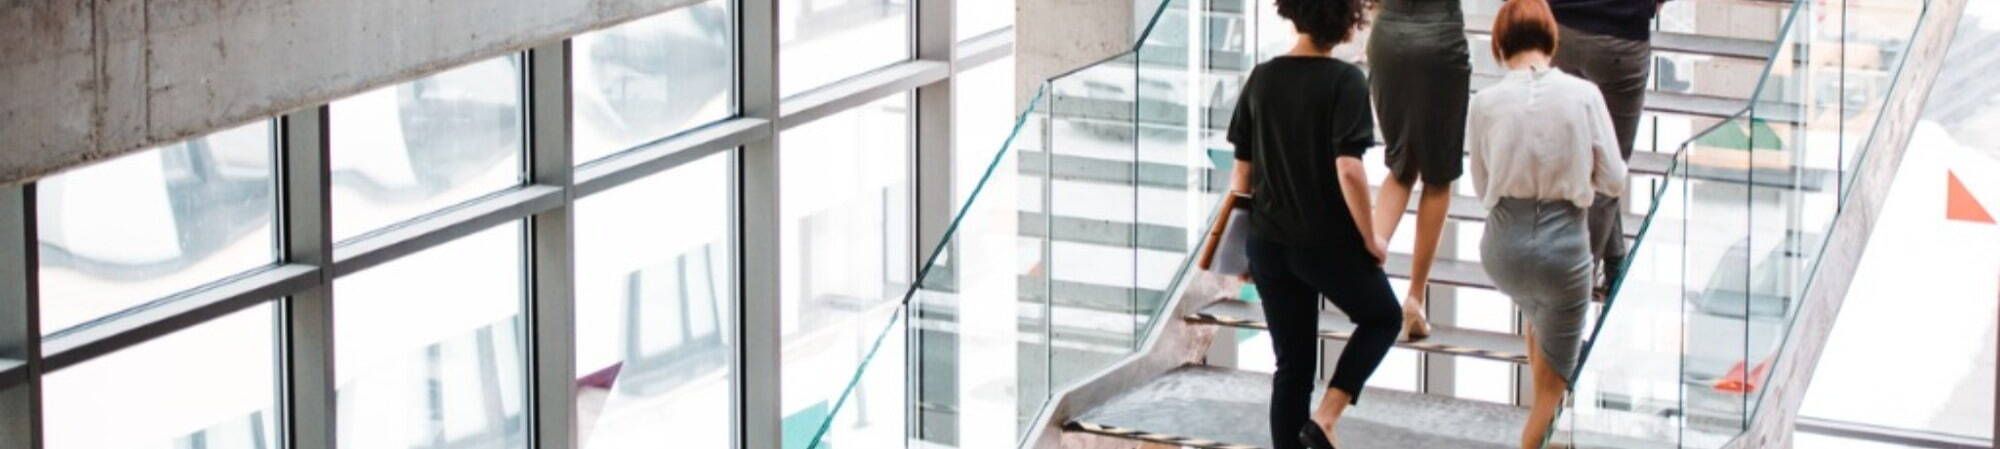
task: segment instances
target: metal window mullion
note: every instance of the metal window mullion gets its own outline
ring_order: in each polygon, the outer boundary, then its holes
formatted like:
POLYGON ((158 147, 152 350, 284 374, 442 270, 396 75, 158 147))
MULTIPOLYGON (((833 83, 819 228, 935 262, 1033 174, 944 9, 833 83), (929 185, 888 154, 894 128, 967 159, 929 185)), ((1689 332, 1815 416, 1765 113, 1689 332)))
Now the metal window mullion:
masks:
POLYGON ((35 187, 32 183, 0 187, 0 358, 14 359, 22 363, 24 381, 11 385, 0 383, 0 448, 39 449, 43 447, 41 374, 37 260, 38 248, 35 209, 35 187))
POLYGON ((530 447, 538 449, 569 449, 577 447, 578 435, 575 413, 575 275, 573 199, 568 195, 574 180, 572 125, 571 64, 569 39, 533 48, 527 54, 526 82, 528 109, 529 177, 533 184, 562 188, 561 205, 535 214, 529 218, 526 287, 522 314, 528 329, 523 369, 528 371, 530 447))
MULTIPOLYGON (((1426 394, 1455 397, 1458 393, 1456 388, 1458 356, 1426 352, 1422 358, 1420 372, 1422 377, 1419 387, 1420 391, 1426 394)), ((1443 286, 1434 282, 1424 290, 1426 294, 1425 303, 1426 313, 1433 328, 1446 328, 1458 326, 1457 312, 1458 308, 1458 287, 1443 286)), ((1454 258, 1458 253, 1460 224, 1448 218, 1443 225, 1436 253, 1454 258)), ((1415 222, 1419 217, 1402 217, 1415 222)))
POLYGON ((737 249, 738 304, 735 330, 738 334, 731 411, 735 413, 734 447, 745 449, 780 449, 783 445, 781 373, 782 313, 780 304, 781 228, 778 116, 780 107, 778 73, 780 64, 778 0, 738 0, 739 107, 743 117, 767 121, 766 138, 746 144, 736 153, 734 198, 737 206, 732 228, 737 249))
MULTIPOLYGON (((945 61, 944 77, 915 89, 913 135, 914 162, 909 179, 914 180, 914 256, 911 272, 921 274, 924 265, 940 251, 953 256, 960 253, 949 247, 940 247, 957 207, 955 150, 955 100, 952 65, 956 63, 954 0, 917 0, 916 7, 915 57, 920 60, 945 61)), ((957 430, 963 427, 954 411, 960 409, 957 392, 960 384, 957 359, 960 345, 954 332, 923 330, 924 326, 907 325, 909 351, 905 351, 908 389, 906 409, 909 436, 931 443, 960 447, 957 430), (936 419, 926 413, 927 409, 940 411, 936 419), (937 355, 936 360, 924 356, 937 355)), ((930 314, 919 300, 905 309, 912 315, 909 323, 944 323, 955 319, 955 313, 930 314)), ((925 279, 911 277, 920 288, 925 279)), ((939 261, 961 266, 960 261, 939 261)), ((958 328, 949 323, 940 329, 958 328)))
POLYGON ((284 263, 318 267, 311 286, 279 302, 279 372, 278 393, 280 445, 293 449, 336 449, 337 404, 335 400, 332 286, 333 241, 331 232, 329 106, 324 105, 284 115, 279 119, 280 247, 284 263))

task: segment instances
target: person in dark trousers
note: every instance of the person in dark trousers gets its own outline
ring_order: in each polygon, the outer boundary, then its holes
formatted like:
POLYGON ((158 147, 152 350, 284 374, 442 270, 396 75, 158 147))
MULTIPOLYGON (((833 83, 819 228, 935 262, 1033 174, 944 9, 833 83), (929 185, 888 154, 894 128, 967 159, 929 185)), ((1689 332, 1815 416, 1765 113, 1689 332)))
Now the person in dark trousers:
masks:
MULTIPOLYGON (((1596 84, 1605 100, 1615 128, 1621 155, 1628 163, 1632 156, 1652 67, 1651 31, 1653 20, 1665 0, 1547 0, 1564 40, 1552 60, 1556 68, 1596 84)), ((1603 281, 1597 285, 1596 294, 1606 295, 1611 282, 1617 279, 1622 270, 1627 249, 1621 219, 1624 206, 1618 197, 1598 196, 1588 212, 1591 248, 1595 260, 1601 262, 1603 281)))
POLYGON ((1277 362, 1269 411, 1275 448, 1333 448, 1336 425, 1347 407, 1357 402, 1365 385, 1396 340, 1401 328, 1401 309, 1382 267, 1385 243, 1372 230, 1369 189, 1361 156, 1375 143, 1367 77, 1357 65, 1331 58, 1332 47, 1348 40, 1365 20, 1363 0, 1277 0, 1279 14, 1292 22, 1299 33, 1297 44, 1286 54, 1257 66, 1246 81, 1227 134, 1238 159, 1231 188, 1251 197, 1250 236, 1246 245, 1250 275, 1262 299, 1277 362), (1320 299, 1323 295, 1358 325, 1339 358, 1328 388, 1308 420, 1318 354, 1317 336, 1320 299))
POLYGON ((1418 204, 1416 234, 1406 301, 1403 305, 1404 325, 1410 340, 1424 340, 1431 333, 1426 310, 1428 283, 1452 197, 1451 186, 1463 173, 1465 119, 1470 89, 1471 64, 1460 0, 1378 0, 1379 9, 1366 48, 1376 109, 1385 145, 1384 159, 1390 171, 1382 180, 1377 209, 1373 211, 1374 229, 1384 241, 1391 240, 1407 209, 1411 194, 1420 180, 1424 186, 1418 204))

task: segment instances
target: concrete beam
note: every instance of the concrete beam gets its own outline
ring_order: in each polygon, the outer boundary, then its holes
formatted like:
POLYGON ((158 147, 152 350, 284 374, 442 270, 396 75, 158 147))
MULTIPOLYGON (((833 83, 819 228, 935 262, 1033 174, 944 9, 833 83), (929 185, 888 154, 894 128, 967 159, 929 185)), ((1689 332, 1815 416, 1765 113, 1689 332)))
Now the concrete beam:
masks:
POLYGON ((414 2, 398 0, 39 0, 0 2, 0 137, 0 185, 17 184, 82 164, 317 105, 366 90, 416 78, 459 65, 512 52, 691 4, 696 0, 459 0, 447 2, 414 2))

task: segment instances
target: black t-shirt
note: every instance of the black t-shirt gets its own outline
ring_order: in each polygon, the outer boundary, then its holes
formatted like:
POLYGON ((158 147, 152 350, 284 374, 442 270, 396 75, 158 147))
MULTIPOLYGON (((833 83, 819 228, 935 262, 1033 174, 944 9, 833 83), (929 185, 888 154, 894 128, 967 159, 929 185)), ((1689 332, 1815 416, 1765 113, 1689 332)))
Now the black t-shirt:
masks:
POLYGON ((1337 156, 1361 157, 1375 143, 1373 118, 1366 75, 1355 65, 1332 58, 1282 56, 1257 66, 1243 88, 1227 135, 1238 160, 1253 164, 1251 228, 1253 236, 1267 241, 1294 246, 1335 246, 1347 248, 1366 248, 1343 196, 1335 165, 1337 156))

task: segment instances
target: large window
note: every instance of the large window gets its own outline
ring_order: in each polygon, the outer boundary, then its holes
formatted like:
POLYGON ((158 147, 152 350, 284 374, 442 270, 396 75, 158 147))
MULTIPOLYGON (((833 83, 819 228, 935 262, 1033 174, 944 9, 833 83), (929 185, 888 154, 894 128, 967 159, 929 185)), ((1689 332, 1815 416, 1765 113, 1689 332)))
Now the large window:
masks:
POLYGON ((712 0, 601 31, 580 35, 572 41, 574 56, 573 100, 575 105, 576 136, 574 161, 580 164, 724 118, 733 113, 735 74, 734 20, 728 0, 712 0))
MULTIPOLYGON (((909 95, 891 97, 785 131, 780 138, 781 217, 781 307, 783 330, 782 381, 787 448, 811 438, 827 417, 878 335, 891 323, 914 270, 911 243, 910 138, 909 95)), ((832 422, 831 430, 842 447, 892 447, 903 434, 905 389, 901 331, 891 330, 868 373, 832 422)))
POLYGON ((806 91, 908 59, 912 53, 911 0, 779 0, 780 71, 779 80, 781 95, 787 96, 806 91))
MULTIPOLYGON (((949 0, 953 14, 918 15, 915 0, 676 0, 652 7, 595 9, 574 35, 517 42, 506 36, 424 36, 468 56, 447 60, 410 52, 404 30, 371 30, 396 78, 326 79, 331 97, 236 103, 282 105, 278 115, 64 169, 38 179, 0 181, 0 343, 40 339, 40 361, 0 353, 0 420, 33 415, 41 425, 24 435, 0 431, 0 449, 43 440, 50 449, 273 449, 332 437, 339 449, 529 449, 572 436, 578 449, 740 448, 779 432, 783 449, 913 447, 915 392, 927 386, 931 443, 980 446, 1018 439, 1029 394, 1016 393, 1021 371, 1017 260, 999 254, 1020 251, 1014 159, 1002 158, 982 216, 958 232, 987 238, 948 250, 961 259, 938 271, 979 270, 985 277, 951 276, 1008 286, 952 305, 978 319, 913 321, 901 302, 919 270, 917 224, 955 213, 960 203, 919 210, 917 188, 954 189, 962 203, 1015 128, 1014 62, 1004 39, 1017 0, 949 0), (919 22, 958 33, 923 37, 927 48, 987 36, 951 67, 912 64, 919 22), (926 378, 913 377, 912 325, 940 325, 924 349, 958 351, 926 378), (953 97, 950 120, 915 120, 917 90, 953 97), (952 168, 917 176, 918 135, 943 146, 920 154, 954 157, 952 168), (742 402, 759 391, 781 391, 782 403, 742 402), (744 416, 781 416, 778 428, 744 416), (783 374, 755 371, 775 359, 783 374)), ((238 78, 212 80, 217 91, 244 91, 238 78)))
POLYGON ((576 372, 579 377, 578 411, 580 439, 586 449, 654 448, 667 441, 684 448, 728 448, 732 433, 731 405, 736 325, 732 231, 731 154, 725 152, 589 197, 577 203, 576 228, 576 372))
POLYGON ((955 0, 955 39, 962 40, 1006 28, 1013 25, 1016 17, 1016 0, 955 0))
POLYGON ((523 334, 522 320, 522 227, 510 223, 341 278, 334 283, 336 385, 338 400, 338 442, 343 449, 525 448, 523 334))
POLYGON ((330 120, 333 219, 333 238, 343 240, 519 184, 522 179, 521 155, 523 142, 520 57, 510 56, 479 62, 399 85, 368 92, 332 103, 330 120))
POLYGON ((235 274, 271 264, 275 259, 273 222, 274 198, 272 131, 268 122, 260 122, 145 151, 40 180, 38 189, 42 331, 52 333, 235 274))
POLYGON ((274 448, 277 435, 275 350, 274 307, 266 303, 71 367, 47 376, 45 387, 47 449, 147 448, 204 449, 242 448, 274 448))

